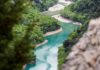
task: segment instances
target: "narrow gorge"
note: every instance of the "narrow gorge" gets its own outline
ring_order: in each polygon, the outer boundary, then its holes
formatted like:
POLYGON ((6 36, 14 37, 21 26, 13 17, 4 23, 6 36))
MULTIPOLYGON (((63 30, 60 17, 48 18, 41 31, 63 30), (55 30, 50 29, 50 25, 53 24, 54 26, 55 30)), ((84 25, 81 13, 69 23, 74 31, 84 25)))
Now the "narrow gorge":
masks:
POLYGON ((100 70, 100 0, 0 0, 0 70, 100 70))

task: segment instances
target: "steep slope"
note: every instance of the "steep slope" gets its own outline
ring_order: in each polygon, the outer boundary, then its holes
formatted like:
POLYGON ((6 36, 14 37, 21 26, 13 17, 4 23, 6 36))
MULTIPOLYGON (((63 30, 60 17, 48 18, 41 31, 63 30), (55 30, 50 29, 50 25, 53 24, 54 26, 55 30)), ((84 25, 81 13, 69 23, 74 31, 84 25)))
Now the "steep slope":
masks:
POLYGON ((65 62, 62 66, 62 70, 100 70, 100 18, 96 19, 94 19, 90 21, 87 32, 86 33, 85 32, 83 36, 75 46, 74 45, 70 53, 67 57, 65 62))

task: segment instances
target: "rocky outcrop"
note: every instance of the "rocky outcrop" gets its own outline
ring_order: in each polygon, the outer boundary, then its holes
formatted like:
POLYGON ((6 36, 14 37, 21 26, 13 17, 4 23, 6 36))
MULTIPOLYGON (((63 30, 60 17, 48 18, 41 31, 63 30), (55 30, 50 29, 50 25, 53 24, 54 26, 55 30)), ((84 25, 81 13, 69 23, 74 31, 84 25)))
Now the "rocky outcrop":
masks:
POLYGON ((88 29, 86 33, 85 32, 83 36, 75 46, 73 46, 72 50, 68 56, 67 57, 65 62, 62 66, 62 70, 100 70, 100 18, 96 19, 94 19, 90 21, 88 29))

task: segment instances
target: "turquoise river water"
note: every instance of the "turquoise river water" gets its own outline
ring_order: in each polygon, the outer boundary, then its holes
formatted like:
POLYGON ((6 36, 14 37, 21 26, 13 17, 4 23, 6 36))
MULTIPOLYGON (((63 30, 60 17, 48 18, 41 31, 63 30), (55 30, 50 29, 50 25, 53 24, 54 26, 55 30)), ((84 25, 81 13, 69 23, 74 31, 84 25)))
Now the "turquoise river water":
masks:
POLYGON ((66 24, 68 23, 61 23, 61 28, 62 26, 63 31, 59 33, 45 37, 46 40, 47 38, 48 42, 47 44, 46 42, 46 44, 35 49, 36 59, 36 65, 32 64, 29 64, 27 65, 25 70, 58 70, 57 67, 58 62, 57 61, 58 57, 57 59, 58 53, 58 47, 62 46, 63 43, 67 38, 70 33, 73 32, 74 29, 77 29, 78 26, 71 23, 66 24))

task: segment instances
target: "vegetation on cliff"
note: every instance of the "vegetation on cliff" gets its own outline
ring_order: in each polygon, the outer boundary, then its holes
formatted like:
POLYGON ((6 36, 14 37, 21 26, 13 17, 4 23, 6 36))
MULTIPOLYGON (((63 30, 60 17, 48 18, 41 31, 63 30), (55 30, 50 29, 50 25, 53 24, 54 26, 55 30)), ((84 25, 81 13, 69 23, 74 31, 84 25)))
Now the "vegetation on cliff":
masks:
MULTIPOLYGON (((60 50, 64 47, 63 51, 64 50, 65 51, 64 55, 65 53, 67 57, 68 52, 71 48, 74 44, 75 46, 75 42, 76 44, 80 38, 81 38, 83 34, 87 29, 89 20, 92 18, 94 18, 100 16, 100 12, 99 14, 100 10, 99 5, 100 5, 100 1, 98 0, 73 0, 76 1, 72 4, 66 7, 65 8, 62 12, 62 16, 65 18, 68 18, 74 21, 77 21, 82 23, 82 26, 70 34, 66 41, 64 42, 63 47, 62 46, 59 50, 59 57, 58 55, 59 61, 59 66, 63 65, 60 63, 64 63, 65 61, 66 60, 61 60, 61 59, 65 59, 65 56, 62 56, 62 58, 60 56, 62 55, 60 50)), ((61 70, 61 67, 59 67, 59 70, 61 70)))
POLYGON ((76 44, 72 47, 71 51, 68 55, 65 62, 62 66, 61 70, 73 70, 71 69, 76 70, 99 70, 100 68, 100 61, 99 63, 100 59, 100 48, 99 50, 100 46, 100 18, 95 18, 97 19, 91 19, 89 23, 88 29, 87 30, 76 44))

